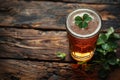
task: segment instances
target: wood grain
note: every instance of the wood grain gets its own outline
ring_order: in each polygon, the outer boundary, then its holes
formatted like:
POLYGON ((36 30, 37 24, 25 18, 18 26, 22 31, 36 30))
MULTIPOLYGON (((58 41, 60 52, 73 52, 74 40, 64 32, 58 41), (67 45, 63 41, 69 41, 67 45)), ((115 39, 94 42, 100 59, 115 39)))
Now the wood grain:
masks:
POLYGON ((60 80, 62 77, 62 79, 72 76, 73 73, 71 68, 70 66, 71 64, 66 63, 62 63, 50 62, 52 63, 46 62, 38 62, 32 61, 34 62, 29 61, 25 61, 13 60, 0 60, 0 79, 3 80, 49 80, 49 78, 50 78, 54 77, 53 78, 57 77, 57 80, 60 80))
MULTIPOLYGON (((120 1, 118 0, 64 0, 60 1, 62 0, 58 0, 55 2, 60 2, 73 3, 83 3, 96 4, 120 4, 120 1)), ((46 0, 49 1, 53 1, 51 0, 46 0)))
MULTIPOLYGON (((79 72, 79 70, 78 68, 76 73, 75 68, 73 71, 73 68, 72 68, 70 63, 64 63, 50 62, 52 63, 48 62, 43 62, 29 61, 13 60, 8 59, 4 60, 5 59, 0 59, 0 79, 3 80, 84 80, 85 77, 80 75, 78 72, 79 72)), ((120 69, 117 69, 111 73, 107 80, 120 80, 120 76, 118 75, 120 71, 120 69)), ((92 80, 99 80, 94 78, 96 77, 92 77, 92 80)), ((92 73, 90 73, 89 78, 91 74, 92 73)), ((83 73, 82 75, 84 75, 83 73)))
MULTIPOLYGON (((70 55, 69 57, 69 52, 67 34, 65 31, 45 31, 30 29, 23 29, 7 28, 1 28, 0 31, 0 52, 1 50, 0 55, 0 57, 3 58, 8 58, 25 59, 30 59, 45 60, 56 61, 60 61, 61 59, 56 56, 56 53, 59 52, 63 52, 67 54, 67 56, 65 60, 63 62, 67 61, 70 62, 72 61, 70 55)), ((120 48, 118 48, 118 52, 117 52, 119 56, 120 48)), ((119 44, 120 46, 120 41, 119 44)))
MULTIPOLYGON (((56 53, 59 52, 63 52, 67 54, 68 54, 68 42, 66 34, 66 32, 62 31, 45 31, 47 32, 31 29, 21 29, 7 28, 9 29, 2 28, 4 29, 0 29, 1 30, 0 33, 1 38, 0 39, 0 50, 1 52, 0 57, 18 58, 30 58, 42 60, 60 60, 57 56, 56 58, 56 53)), ((67 58, 66 59, 67 61, 67 58)))
MULTIPOLYGON (((91 1, 85 0, 47 0, 33 1, 23 0, 25 1, 15 0, 11 1, 7 0, 6 1, 0 0, 0 80, 85 80, 80 75, 75 72, 74 71, 71 67, 71 65, 73 62, 69 54, 69 48, 66 30, 65 27, 65 23, 67 15, 74 10, 83 7, 89 7, 93 8, 99 12, 102 18, 103 21, 102 28, 103 33, 108 27, 113 26, 116 30, 117 33, 120 33, 120 11, 119 0, 89 0, 91 1), (56 56, 57 51, 58 52, 63 52, 67 54, 67 57, 63 60, 62 60, 56 56)), ((112 72, 108 78, 108 80, 120 80, 119 73, 120 73, 120 69, 116 69, 116 70, 112 72)), ((117 50, 117 54, 120 58, 120 48, 118 48, 117 50)), ((120 46, 120 41, 118 43, 120 46)))
POLYGON ((120 14, 120 6, 118 5, 100 4, 94 4, 76 3, 65 3, 64 1, 62 2, 43 1, 42 1, 13 1, 12 3, 11 1, 9 6, 5 6, 10 2, 6 3, 3 4, 6 4, 2 6, 2 9, 7 9, 9 10, 4 10, 0 12, 0 26, 3 27, 16 27, 27 28, 44 29, 44 30, 49 29, 65 30, 65 23, 67 15, 74 10, 83 7, 89 7, 93 8, 99 12, 101 16, 103 21, 103 25, 102 29, 105 29, 111 26, 112 26, 117 29, 119 28, 120 24, 120 18, 119 20, 120 14), (13 2, 14 5, 12 5, 13 2))

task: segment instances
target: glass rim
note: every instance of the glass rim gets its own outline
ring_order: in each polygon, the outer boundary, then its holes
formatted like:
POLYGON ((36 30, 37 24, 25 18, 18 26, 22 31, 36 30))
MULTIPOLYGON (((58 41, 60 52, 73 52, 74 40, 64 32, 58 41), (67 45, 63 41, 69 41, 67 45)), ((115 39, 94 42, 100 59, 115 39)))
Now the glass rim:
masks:
POLYGON ((95 35, 99 32, 101 28, 102 22, 101 16, 99 15, 97 11, 91 8, 79 8, 81 9, 77 9, 73 11, 67 16, 66 25, 67 30, 74 36, 83 38, 90 37, 95 35), (97 25, 98 28, 92 33, 85 35, 80 34, 76 33, 70 28, 69 29, 70 24, 69 23, 69 19, 72 15, 73 14, 77 12, 79 12, 80 11, 87 11, 93 13, 96 17, 97 15, 97 18, 99 22, 98 23, 98 27, 97 25))

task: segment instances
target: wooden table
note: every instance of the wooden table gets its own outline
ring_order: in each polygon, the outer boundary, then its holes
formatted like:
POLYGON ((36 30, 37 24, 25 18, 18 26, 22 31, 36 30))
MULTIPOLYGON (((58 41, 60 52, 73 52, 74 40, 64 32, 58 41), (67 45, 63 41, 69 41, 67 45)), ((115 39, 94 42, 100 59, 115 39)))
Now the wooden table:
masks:
MULTIPOLYGON (((0 80, 75 80, 71 78, 72 75, 76 75, 72 70, 71 65, 73 62, 69 55, 68 46, 68 41, 66 35, 65 23, 67 15, 74 10, 79 8, 83 6, 88 7, 94 8, 95 9, 99 12, 101 16, 103 21, 102 26, 102 31, 106 31, 107 28, 111 27, 111 26, 115 28, 116 33, 120 33, 120 4, 119 0, 106 0, 108 1, 102 0, 89 0, 91 1, 85 0, 55 0, 27 1, 19 1, 16 0, 12 1, 0 1, 0 54, 0 80), (58 52, 63 52, 67 54, 67 57, 63 60, 62 60, 56 56, 57 51, 58 52)), ((119 68, 111 73, 108 79, 109 80, 120 80, 119 74, 120 72, 119 68)), ((120 55, 120 48, 119 47, 116 54, 120 55)))

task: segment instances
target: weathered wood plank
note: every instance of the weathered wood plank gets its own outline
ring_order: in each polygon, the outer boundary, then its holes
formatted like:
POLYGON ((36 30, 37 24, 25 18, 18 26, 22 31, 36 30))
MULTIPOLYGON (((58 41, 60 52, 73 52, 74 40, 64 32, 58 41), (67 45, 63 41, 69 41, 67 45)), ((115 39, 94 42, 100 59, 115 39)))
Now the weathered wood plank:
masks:
MULTIPOLYGON (((69 2, 74 3, 88 3, 97 4, 95 3, 102 4, 119 4, 120 2, 119 0, 62 0, 64 2, 71 3, 69 2)), ((59 0, 57 0, 59 1, 61 0, 59 0)))
MULTIPOLYGON (((10 58, 23 59, 27 58, 28 59, 47 60, 56 61, 60 61, 60 60, 56 55, 57 52, 63 52, 67 54, 67 56, 65 60, 63 62, 67 61, 71 62, 72 61, 69 55, 69 50, 68 46, 67 33, 64 31, 43 31, 31 29, 23 29, 7 28, 1 28, 0 31, 0 57, 3 58, 10 58)), ((120 52, 120 48, 118 48, 118 55, 120 55, 119 52, 120 52)), ((120 46, 120 41, 119 44, 120 46)))
MULTIPOLYGON (((6 4, 2 6, 3 11, 0 12, 0 26, 3 27, 3 26, 6 27, 14 26, 14 27, 31 28, 48 29, 56 29, 65 30, 65 23, 67 15, 72 11, 81 7, 90 7, 95 9, 99 12, 102 17, 103 23, 103 29, 108 28, 110 26, 112 26, 117 29, 118 29, 120 25, 119 21, 120 23, 120 6, 118 5, 114 5, 96 4, 92 4, 74 3, 65 3, 61 2, 43 1, 13 1, 14 5, 11 5, 8 6, 6 2, 6 4), (4 7, 5 5, 5 9, 4 7)), ((12 4, 12 2, 10 3, 12 4)))
MULTIPOLYGON (((101 4, 114 4, 112 5, 116 4, 114 5, 119 4, 120 4, 120 1, 118 0, 39 0, 42 1, 48 1, 55 2, 59 2, 72 3, 85 3, 98 4, 96 3, 101 4)), ((25 1, 27 0, 23 0, 25 1)))
MULTIPOLYGON (((0 59, 0 79, 3 80, 84 80, 85 77, 80 75, 79 70, 78 68, 77 72, 71 68, 71 64, 67 63, 63 63, 51 62, 52 63, 48 62, 41 62, 29 61, 13 60, 7 59, 9 60, 4 60, 0 59)), ((111 73, 107 80, 120 80, 120 75, 119 77, 120 69, 117 69, 111 73)), ((92 77, 93 73, 94 74, 93 72, 91 76, 91 73, 90 73, 89 77, 90 77, 94 78, 91 80, 99 80, 97 79, 93 79, 96 77, 92 77)), ((82 75, 84 75, 83 73, 82 75)))
POLYGON ((63 80, 64 78, 67 79, 67 78, 72 76, 73 73, 70 66, 71 64, 66 63, 62 63, 50 62, 52 63, 46 62, 37 62, 25 61, 9 60, 0 60, 0 79, 3 80, 51 80, 50 78, 54 77, 53 78, 57 77, 57 80, 63 80))
MULTIPOLYGON (((4 29, 0 29, 0 37, 1 35, 0 42, 0 50, 1 52, 0 57, 18 58, 31 58, 36 59, 38 58, 40 60, 60 60, 60 59, 56 57, 56 53, 59 52, 64 52, 68 54, 68 41, 66 37, 66 32, 58 31, 54 32, 56 31, 50 31, 46 32, 32 29, 17 29, 7 28, 9 29, 2 28, 4 29)), ((67 57, 66 60, 68 60, 67 57)))
MULTIPOLYGON (((120 2, 120 0, 37 0, 40 1, 44 1, 48 2, 46 1, 55 2, 60 2, 73 3, 77 3, 79 2, 82 3, 80 2, 89 3, 97 4, 95 3, 104 4, 119 4, 120 2)), ((22 1, 26 1, 30 2, 31 1, 25 0, 22 1)), ((6 0, 6 2, 8 1, 10 0, 6 0)), ((19 0, 15 0, 13 1, 17 1, 19 0)), ((35 0, 30 0, 33 1, 35 0)), ((5 2, 4 0, 3 2, 5 2)))

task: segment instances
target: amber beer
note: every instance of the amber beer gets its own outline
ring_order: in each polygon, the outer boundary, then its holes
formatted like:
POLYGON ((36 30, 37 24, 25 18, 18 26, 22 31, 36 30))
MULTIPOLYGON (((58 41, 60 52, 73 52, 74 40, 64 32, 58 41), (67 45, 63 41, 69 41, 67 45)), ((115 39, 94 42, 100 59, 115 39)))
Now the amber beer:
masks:
POLYGON ((78 61, 87 61, 91 59, 94 54, 95 49, 96 45, 96 42, 98 38, 99 32, 101 28, 101 19, 97 12, 95 10, 86 8, 81 8, 83 9, 78 9, 70 13, 67 18, 66 23, 67 33, 68 31, 69 46, 70 50, 69 48, 72 58, 78 61), (84 29, 80 29, 77 25, 76 27, 74 19, 77 16, 83 16, 83 14, 88 14, 92 19, 93 20, 88 23, 88 27, 84 29))

